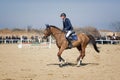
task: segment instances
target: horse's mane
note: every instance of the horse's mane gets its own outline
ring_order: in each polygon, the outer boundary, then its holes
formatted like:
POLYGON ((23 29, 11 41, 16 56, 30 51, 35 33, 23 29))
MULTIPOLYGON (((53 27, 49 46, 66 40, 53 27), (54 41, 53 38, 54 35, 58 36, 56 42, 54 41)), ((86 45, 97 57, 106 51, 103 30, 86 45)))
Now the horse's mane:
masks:
POLYGON ((51 25, 49 26, 57 29, 61 31, 63 31, 61 29, 55 26, 51 25))

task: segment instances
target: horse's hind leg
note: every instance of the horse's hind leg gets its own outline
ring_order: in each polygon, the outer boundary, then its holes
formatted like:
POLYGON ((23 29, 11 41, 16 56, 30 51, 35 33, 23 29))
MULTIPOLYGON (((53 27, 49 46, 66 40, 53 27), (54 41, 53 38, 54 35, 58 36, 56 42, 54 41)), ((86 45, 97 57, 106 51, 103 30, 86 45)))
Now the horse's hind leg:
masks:
POLYGON ((77 59, 77 63, 80 59, 81 55, 81 49, 82 51, 81 46, 82 45, 78 46, 77 48, 80 53, 79 57, 77 59))
POLYGON ((82 45, 78 46, 77 48, 80 53, 79 57, 77 59, 77 66, 81 66, 80 65, 82 61, 80 60, 82 56, 81 53, 81 49, 82 51, 81 46, 82 45))

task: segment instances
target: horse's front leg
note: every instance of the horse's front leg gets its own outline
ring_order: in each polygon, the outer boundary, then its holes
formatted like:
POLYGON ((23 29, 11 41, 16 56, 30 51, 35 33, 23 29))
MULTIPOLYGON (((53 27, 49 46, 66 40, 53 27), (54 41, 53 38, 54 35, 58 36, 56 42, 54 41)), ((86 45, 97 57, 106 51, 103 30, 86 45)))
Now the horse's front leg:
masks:
POLYGON ((65 62, 65 60, 60 56, 58 56, 59 62, 59 66, 62 67, 63 66, 63 62, 65 62))
POLYGON ((78 67, 82 64, 82 60, 81 56, 83 55, 80 55, 77 59, 77 67, 78 67))
POLYGON ((78 68, 81 64, 82 66, 82 61, 85 55, 85 49, 83 48, 80 55, 77 59, 78 63, 77 62, 77 66, 78 68))
POLYGON ((62 61, 63 62, 67 62, 61 57, 61 55, 64 50, 62 47, 60 50, 59 48, 59 51, 57 55, 59 60, 59 66, 62 67, 63 65, 62 61))

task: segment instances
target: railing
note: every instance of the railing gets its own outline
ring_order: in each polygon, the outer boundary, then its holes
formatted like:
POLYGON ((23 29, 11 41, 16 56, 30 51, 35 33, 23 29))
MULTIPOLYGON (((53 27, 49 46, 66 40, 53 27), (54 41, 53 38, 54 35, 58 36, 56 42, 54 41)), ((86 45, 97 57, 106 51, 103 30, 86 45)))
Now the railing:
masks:
POLYGON ((22 44, 23 47, 26 46, 28 47, 30 45, 31 46, 35 46, 39 45, 41 47, 46 47, 51 48, 52 39, 51 36, 48 38, 50 40, 48 41, 45 40, 45 41, 41 39, 36 39, 38 40, 34 39, 21 39, 23 38, 19 39, 0 39, 0 44, 15 44, 13 43, 18 44, 19 48, 22 44))
POLYGON ((102 44, 120 44, 120 40, 96 40, 97 43, 102 44))
MULTIPOLYGON (((35 40, 29 39, 4 39, 6 40, 0 39, 0 43, 6 44, 9 43, 7 44, 12 43, 12 44, 15 43, 20 43, 18 42, 26 43, 37 42, 35 40)), ((38 43, 40 43, 41 42, 38 38, 38 43)))
MULTIPOLYGON (((2 40, 1 38, 0 43, 1 44, 9 44, 10 42, 10 44, 22 42, 23 43, 27 43, 36 42, 34 40, 30 39, 21 39, 23 40, 19 39, 8 39, 2 40)), ((97 43, 102 44, 120 44, 120 40, 96 40, 97 43)), ((38 43, 41 43, 40 39, 39 41, 38 39, 38 43)), ((50 42, 51 42, 51 41, 50 40, 50 42)))
POLYGON ((9 43, 17 43, 21 40, 19 39, 4 39, 6 40, 1 39, 0 42, 1 43, 6 43, 4 44, 9 43))

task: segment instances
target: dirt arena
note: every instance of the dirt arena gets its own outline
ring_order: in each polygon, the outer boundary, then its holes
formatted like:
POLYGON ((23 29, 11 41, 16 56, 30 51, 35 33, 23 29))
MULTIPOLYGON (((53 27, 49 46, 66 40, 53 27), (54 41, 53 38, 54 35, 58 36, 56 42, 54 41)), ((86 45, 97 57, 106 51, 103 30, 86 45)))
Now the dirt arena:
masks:
POLYGON ((120 80, 120 45, 98 45, 101 52, 99 54, 95 52, 95 51, 92 46, 88 46, 86 49, 86 55, 83 61, 84 65, 80 67, 76 67, 76 58, 78 57, 79 53, 77 50, 78 49, 65 50, 62 56, 69 62, 69 65, 67 65, 61 68, 58 65, 58 60, 56 54, 58 50, 56 46, 52 44, 52 48, 48 49, 36 47, 32 47, 19 49, 16 44, 0 44, 0 80, 120 80))

